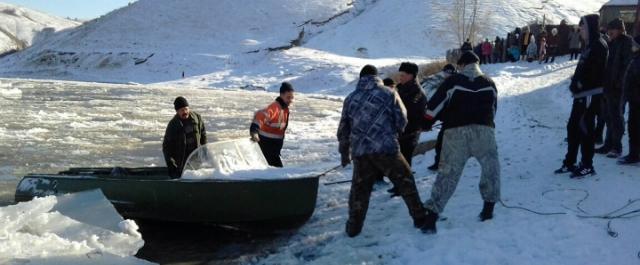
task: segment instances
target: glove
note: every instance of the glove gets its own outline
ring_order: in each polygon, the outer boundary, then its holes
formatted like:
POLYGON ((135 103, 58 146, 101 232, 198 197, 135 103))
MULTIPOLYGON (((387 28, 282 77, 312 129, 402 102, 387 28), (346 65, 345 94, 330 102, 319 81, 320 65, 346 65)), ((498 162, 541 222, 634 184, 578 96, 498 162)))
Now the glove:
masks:
POLYGON ((341 153, 341 163, 342 167, 345 167, 351 163, 351 159, 349 153, 341 153))
POLYGON ((349 143, 347 143, 341 142, 339 145, 339 151, 341 155, 341 163, 342 167, 346 167, 351 162, 350 153, 350 147, 349 143))
POLYGON ((423 126, 422 130, 425 131, 431 131, 433 126, 435 122, 435 120, 425 120, 423 124, 423 126))
POLYGON ((251 141, 256 142, 260 142, 260 138, 258 133, 252 133, 251 136, 251 141))

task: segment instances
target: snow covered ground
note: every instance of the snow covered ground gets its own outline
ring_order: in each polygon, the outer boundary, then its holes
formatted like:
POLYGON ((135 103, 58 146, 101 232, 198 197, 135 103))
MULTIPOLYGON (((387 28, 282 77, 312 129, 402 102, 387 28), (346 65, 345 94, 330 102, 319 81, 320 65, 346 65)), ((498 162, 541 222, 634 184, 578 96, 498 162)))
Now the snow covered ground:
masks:
MULTIPOLYGON (((401 3, 390 0, 359 0, 301 1, 287 0, 251 1, 210 1, 141 0, 67 32, 56 34, 53 38, 22 53, 0 60, 0 76, 126 83, 160 83, 217 88, 275 89, 282 80, 291 81, 301 92, 346 95, 351 88, 360 67, 367 63, 394 68, 396 64, 404 60, 411 60, 421 63, 444 57, 444 51, 456 45, 448 15, 452 10, 451 1, 438 0, 434 1, 408 0, 401 3), (300 32, 304 32, 298 47, 286 50, 267 51, 268 49, 286 46, 300 37, 300 32)), ((558 23, 562 18, 576 24, 581 15, 596 12, 606 0, 567 1, 553 0, 482 0, 482 9, 488 12, 481 20, 487 23, 486 37, 494 39, 496 35, 505 36, 506 32, 546 16, 548 22, 558 23)))
POLYGON ((37 42, 44 41, 49 37, 53 35, 55 31, 58 31, 74 27, 80 24, 79 22, 61 18, 46 14, 26 8, 10 4, 0 2, 0 54, 15 49, 23 49, 37 42))
MULTIPOLYGON (((607 235, 607 220, 578 218, 577 215, 603 215, 623 206, 631 200, 640 198, 640 167, 617 166, 614 160, 598 156, 594 159, 598 176, 574 180, 565 175, 559 176, 551 172, 560 165, 566 149, 564 127, 569 114, 571 100, 567 90, 568 78, 573 72, 575 64, 563 58, 556 64, 541 66, 535 63, 500 64, 483 67, 498 85, 500 97, 497 121, 497 134, 502 170, 503 201, 510 206, 522 206, 542 212, 564 212, 566 215, 540 216, 521 210, 497 206, 494 220, 484 223, 478 222, 476 218, 483 204, 477 188, 480 172, 479 166, 475 160, 470 160, 455 194, 444 213, 448 220, 439 222, 438 235, 425 235, 414 229, 405 206, 400 199, 390 199, 385 191, 389 186, 380 186, 374 191, 363 233, 355 239, 349 239, 343 231, 347 216, 349 184, 321 186, 318 207, 314 216, 287 244, 276 252, 252 263, 257 264, 507 264, 635 264, 639 262, 640 218, 612 220, 610 228, 618 237, 607 235)), ((414 169, 421 197, 427 199, 436 174, 425 169, 434 161, 432 152, 414 159, 414 169)), ((350 179, 351 167, 327 177, 324 182, 350 179)), ((640 209, 640 202, 636 201, 619 213, 640 209)))

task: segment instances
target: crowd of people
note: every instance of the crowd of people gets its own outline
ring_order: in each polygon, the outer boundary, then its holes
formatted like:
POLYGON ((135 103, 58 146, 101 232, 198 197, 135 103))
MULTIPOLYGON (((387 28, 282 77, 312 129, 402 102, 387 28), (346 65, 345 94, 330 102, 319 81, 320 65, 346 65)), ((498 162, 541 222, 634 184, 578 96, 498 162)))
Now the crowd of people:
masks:
MULTIPOLYGON (((497 38, 493 44, 487 39, 474 49, 469 41, 464 43, 456 66, 450 64, 421 84, 418 80, 419 66, 411 61, 400 64, 398 78, 381 80, 377 68, 368 64, 361 69, 356 89, 345 98, 337 134, 342 167, 353 162, 353 173, 349 201, 349 214, 345 229, 348 236, 355 237, 362 231, 374 183, 386 176, 393 183, 392 194, 403 198, 415 227, 426 233, 435 233, 438 219, 455 190, 466 163, 472 156, 481 164, 480 190, 484 203, 479 215, 480 222, 492 219, 495 203, 500 201, 500 167, 494 121, 497 109, 498 93, 495 83, 481 71, 480 64, 524 59, 553 63, 559 49, 566 48, 572 60, 578 58, 578 63, 568 89, 574 99, 567 127, 568 152, 556 174, 570 173, 574 179, 596 174, 592 161, 595 153, 605 154, 608 158, 618 158, 618 164, 640 164, 640 37, 632 38, 626 33, 623 21, 619 19, 608 22, 607 35, 601 33, 599 15, 587 15, 581 19, 578 29, 571 30, 564 40, 558 29, 552 29, 550 35, 541 34, 539 42, 528 29, 510 34, 505 40, 497 38), (422 202, 415 183, 411 166, 413 156, 421 131, 430 131, 437 119, 442 122, 436 146, 435 163, 428 168, 438 172, 428 200, 422 202), (629 154, 622 157, 622 136, 624 132, 624 113, 628 102, 629 154), (606 124, 606 134, 599 149, 594 147, 602 135, 597 122, 599 118, 606 124), (579 163, 577 158, 579 150, 582 156, 579 163)), ((186 98, 178 97, 174 102, 176 114, 167 127, 163 144, 163 150, 171 178, 179 177, 188 154, 201 145, 206 144, 206 132, 200 115, 190 110, 186 98)), ((283 167, 280 155, 289 119, 289 106, 293 101, 294 86, 286 82, 280 85, 280 95, 267 107, 255 113, 249 132, 252 140, 258 142, 269 165, 283 167)))
POLYGON ((487 64, 522 61, 532 62, 536 61, 540 63, 553 63, 558 55, 571 54, 570 60, 577 59, 583 44, 580 37, 580 31, 579 27, 571 27, 564 22, 559 26, 550 28, 549 33, 544 29, 535 36, 529 26, 521 28, 517 28, 504 38, 497 36, 494 40, 486 39, 473 45, 468 38, 459 49, 463 52, 468 51, 473 51, 480 56, 480 64, 487 64))

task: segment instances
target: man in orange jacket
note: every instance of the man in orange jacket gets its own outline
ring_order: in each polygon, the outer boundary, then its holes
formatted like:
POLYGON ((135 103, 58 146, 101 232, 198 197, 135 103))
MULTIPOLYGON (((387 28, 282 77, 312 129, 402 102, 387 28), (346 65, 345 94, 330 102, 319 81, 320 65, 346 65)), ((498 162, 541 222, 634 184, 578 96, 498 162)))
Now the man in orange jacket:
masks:
POLYGON ((294 90, 292 85, 287 82, 283 82, 280 88, 280 96, 266 108, 258 111, 255 113, 253 122, 250 128, 250 134, 253 141, 258 142, 263 153, 269 165, 276 167, 284 167, 280 158, 280 153, 282 148, 286 130, 288 125, 289 115, 289 105, 293 102, 294 96, 294 90))

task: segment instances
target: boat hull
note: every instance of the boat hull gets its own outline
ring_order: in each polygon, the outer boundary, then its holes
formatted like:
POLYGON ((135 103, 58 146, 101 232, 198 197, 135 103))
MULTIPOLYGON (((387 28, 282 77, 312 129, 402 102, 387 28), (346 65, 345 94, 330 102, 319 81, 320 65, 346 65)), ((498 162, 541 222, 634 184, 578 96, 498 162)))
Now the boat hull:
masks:
MULTIPOLYGON (((114 177, 78 170, 62 172, 56 175, 44 175, 34 174, 26 176, 19 183, 15 196, 17 202, 30 200, 35 197, 64 194, 99 189, 125 218, 175 222, 223 224, 278 223, 297 223, 305 221, 313 214, 317 197, 318 177, 270 180, 244 180, 240 181, 222 180, 172 180, 163 175, 148 174, 143 177, 127 176, 114 177)), ((159 172, 163 170, 153 169, 159 172)))

